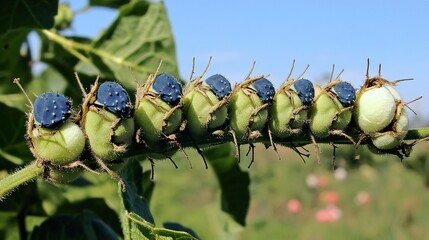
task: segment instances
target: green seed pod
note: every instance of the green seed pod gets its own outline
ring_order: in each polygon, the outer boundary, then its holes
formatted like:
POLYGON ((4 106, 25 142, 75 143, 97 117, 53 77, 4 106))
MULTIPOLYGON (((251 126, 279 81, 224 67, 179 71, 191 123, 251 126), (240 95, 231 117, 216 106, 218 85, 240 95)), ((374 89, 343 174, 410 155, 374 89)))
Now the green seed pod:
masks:
POLYGON ((115 82, 105 82, 99 86, 97 79, 91 91, 85 99, 83 106, 81 124, 84 129, 89 142, 90 148, 93 154, 99 159, 103 161, 112 161, 118 159, 127 149, 132 142, 135 130, 132 115, 132 106, 128 94, 122 86, 115 82))
POLYGON ((194 139, 200 139, 209 134, 213 134, 216 130, 216 134, 223 134, 222 128, 224 127, 228 116, 227 109, 227 105, 231 91, 231 86, 228 80, 220 74, 216 74, 203 81, 202 79, 209 66, 208 64, 207 67, 201 75, 187 85, 185 91, 183 98, 184 107, 183 109, 187 124, 186 129, 194 139))
POLYGON ((398 81, 392 82, 382 78, 381 79, 380 72, 378 76, 370 78, 368 76, 363 87, 358 93, 354 115, 354 119, 357 126, 366 136, 370 137, 372 145, 381 151, 400 150, 400 146, 408 131, 409 127, 409 120, 404 108, 406 104, 402 102, 402 99, 399 93, 391 86, 395 86, 398 81))
MULTIPOLYGON (((279 138, 285 138, 289 137, 293 134, 299 133, 308 120, 308 108, 312 103, 314 96, 314 88, 312 83, 306 79, 289 79, 290 74, 288 78, 277 91, 274 97, 273 104, 270 109, 270 114, 269 129, 273 135, 279 138)), ((304 72, 300 77, 306 72, 304 72)))
POLYGON ((363 131, 366 134, 372 134, 376 132, 380 131, 387 127, 391 123, 394 118, 396 109, 396 103, 395 98, 389 90, 388 88, 384 87, 373 86, 368 88, 363 88, 359 91, 355 105, 354 118, 355 122, 359 129, 363 131))
POLYGON ((352 116, 351 110, 356 96, 354 88, 349 83, 336 80, 329 83, 327 87, 323 88, 317 86, 315 90, 316 96, 313 104, 310 109, 310 121, 309 126, 312 133, 317 137, 323 138, 327 137, 331 134, 337 134, 346 136, 342 131, 348 126, 351 120, 352 116))
POLYGON ((77 167, 69 168, 65 168, 60 166, 48 165, 46 168, 44 175, 43 173, 43 178, 52 183, 61 184, 63 184, 71 182, 75 180, 80 177, 83 173, 83 168, 77 167))
POLYGON ((182 95, 182 90, 178 81, 173 76, 163 73, 158 75, 154 74, 150 75, 145 85, 137 90, 137 98, 135 116, 137 125, 140 130, 140 136, 150 148, 158 148, 161 141, 175 140, 175 136, 182 124, 182 104, 179 102, 182 95))
POLYGON ((45 161, 49 161, 51 164, 58 165, 65 165, 76 161, 83 151, 85 147, 85 137, 80 127, 76 124, 70 121, 66 121, 62 126, 57 129, 39 128, 34 128, 30 136, 31 141, 34 148, 34 151, 38 157, 45 161))
POLYGON ((104 109, 99 109, 93 108, 88 111, 86 115, 85 127, 85 131, 88 138, 91 150, 95 155, 104 161, 112 161, 118 158, 121 154, 125 152, 128 146, 132 143, 132 139, 134 134, 134 122, 132 118, 124 118, 122 119, 114 114, 104 109))
POLYGON ((233 91, 232 91, 229 105, 230 121, 230 126, 231 130, 235 135, 238 141, 245 141, 249 138, 251 139, 259 137, 268 120, 268 108, 272 103, 275 92, 272 83, 262 76, 254 78, 248 78, 240 84, 236 85, 233 91))
POLYGON ((388 150, 393 149, 397 147, 401 144, 407 133, 409 128, 409 122, 408 117, 405 111, 401 108, 401 113, 394 123, 390 131, 386 131, 382 133, 376 133, 371 136, 372 144, 377 148, 383 150, 388 150))

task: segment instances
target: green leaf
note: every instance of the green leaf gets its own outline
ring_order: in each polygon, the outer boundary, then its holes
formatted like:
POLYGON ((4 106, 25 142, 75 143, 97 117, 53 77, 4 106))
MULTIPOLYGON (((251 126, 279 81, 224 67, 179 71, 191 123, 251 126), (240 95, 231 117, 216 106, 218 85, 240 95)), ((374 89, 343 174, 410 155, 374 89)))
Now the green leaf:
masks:
POLYGON ((192 236, 188 233, 183 231, 179 231, 162 228, 156 228, 146 222, 146 221, 136 214, 132 213, 128 213, 127 218, 130 223, 130 231, 132 234, 128 236, 125 236, 125 239, 150 239, 177 240, 196 240, 196 238, 192 236))
POLYGON ((26 128, 25 125, 26 119, 26 115, 22 112, 16 109, 12 108, 0 103, 0 112, 5 113, 0 120, 0 168, 8 168, 16 165, 20 165, 33 159, 32 155, 29 149, 25 139, 26 128), (11 166, 10 164, 14 164, 11 166))
POLYGON ((51 239, 55 240, 62 239, 62 240, 71 239, 118 239, 118 238, 114 231, 105 223, 94 213, 90 211, 82 211, 79 215, 75 216, 58 216, 50 218, 43 222, 40 226, 35 228, 30 238, 32 240, 36 240, 40 239, 47 240, 51 239))
POLYGON ((68 83, 64 76, 56 70, 52 68, 48 67, 41 74, 35 78, 26 86, 26 90, 30 93, 35 93, 38 95, 42 94, 44 92, 49 91, 61 93, 64 93, 68 86, 68 83))
MULTIPOLYGON (((221 209, 227 214, 236 222, 242 226, 245 226, 245 221, 247 213, 249 207, 250 197, 249 187, 250 183, 250 178, 248 173, 241 170, 234 155, 232 145, 227 143, 222 145, 214 146, 204 149, 204 154, 213 168, 219 182, 221 190, 221 209)), ((228 229, 228 231, 236 231, 233 229, 228 229)))
POLYGON ((113 8, 118 8, 125 4, 129 3, 131 1, 129 0, 90 0, 89 3, 90 6, 101 6, 113 8))
MULTIPOLYGON (((27 80, 28 81, 21 80, 20 82, 23 86, 29 97, 32 102, 36 99, 36 95, 40 95, 44 92, 49 91, 64 93, 67 88, 68 84, 67 80, 58 72, 54 69, 48 66, 40 75, 32 79, 31 81, 27 80)), ((23 112, 29 112, 28 101, 25 96, 17 86, 10 81, 10 85, 15 89, 12 91, 18 91, 17 93, 13 93, 0 95, 0 101, 11 108, 15 108, 23 112)))
POLYGON ((193 230, 182 225, 177 223, 167 222, 162 225, 167 229, 178 231, 185 232, 189 233, 189 234, 198 239, 199 239, 199 237, 193 230))
MULTIPOLYGON (((20 29, 21 30, 14 30, 10 31, 6 34, 0 35, 0 80, 1 78, 0 87, 0 96, 9 93, 16 93, 20 90, 12 83, 14 78, 20 78, 28 82, 31 78, 31 69, 30 65, 32 60, 30 54, 29 48, 26 39, 29 31, 20 29)), ((5 99, 1 99, 2 102, 5 99)))
POLYGON ((58 5, 58 0, 17 0, 15 1, 10 1, 2 2, 2 6, 0 9, 0 35, 1 35, 11 30, 21 28, 25 28, 29 29, 34 28, 48 29, 53 27, 54 23, 54 18, 57 13, 58 5))
POLYGON ((150 171, 144 171, 143 176, 143 187, 144 191, 143 194, 143 198, 150 204, 151 199, 155 186, 155 182, 150 179, 151 177, 152 172, 150 171))
POLYGON ((121 192, 121 196, 124 207, 126 212, 132 212, 140 216, 146 221, 151 224, 155 224, 146 201, 141 197, 144 191, 143 186, 143 170, 139 163, 135 161, 130 161, 127 165, 121 172, 121 176, 126 186, 126 192, 121 192))
POLYGON ((137 161, 129 161, 126 165, 122 170, 120 175, 126 186, 126 191, 122 192, 120 188, 121 208, 120 217, 123 230, 124 238, 127 239, 138 239, 144 236, 141 231, 135 231, 135 228, 139 228, 129 217, 130 214, 134 215, 138 217, 141 224, 146 230, 146 226, 153 227, 155 223, 148 206, 145 200, 141 196, 143 192, 143 186, 142 177, 143 169, 137 161))
POLYGON ((155 224, 146 201, 142 196, 145 191, 143 190, 144 182, 147 178, 142 176, 143 170, 140 164, 136 161, 129 160, 126 165, 122 170, 120 175, 125 184, 126 188, 125 192, 120 191, 120 197, 122 200, 120 216, 124 237, 124 239, 196 239, 189 234, 188 232, 178 231, 168 229, 155 227, 155 224))
POLYGON ((155 71, 161 59, 163 59, 162 71, 168 72, 174 75, 178 76, 178 69, 176 61, 175 45, 171 29, 164 4, 161 2, 155 2, 133 1, 120 8, 119 16, 112 24, 94 43, 91 47, 82 46, 90 55, 92 63, 81 61, 76 68, 78 72, 90 75, 94 75, 94 67, 98 69, 103 79, 117 80, 123 84, 128 90, 135 90, 136 84, 136 80, 133 75, 141 82, 147 79, 147 76, 155 71))

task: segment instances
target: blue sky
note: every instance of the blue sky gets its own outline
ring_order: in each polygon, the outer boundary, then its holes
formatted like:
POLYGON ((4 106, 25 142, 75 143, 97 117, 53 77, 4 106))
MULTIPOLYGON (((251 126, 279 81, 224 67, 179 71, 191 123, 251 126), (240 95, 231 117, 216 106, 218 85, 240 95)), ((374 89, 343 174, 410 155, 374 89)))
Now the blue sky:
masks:
MULTIPOLYGON (((269 79, 278 87, 287 76, 293 59, 297 59, 293 76, 298 76, 307 64, 311 65, 305 77, 317 83, 325 83, 334 63, 337 70, 345 69, 341 79, 351 82, 358 89, 365 79, 367 57, 371 60, 371 76, 377 73, 379 62, 383 65, 382 75, 391 80, 413 77, 414 81, 400 83, 397 88, 407 102, 419 96, 425 97, 411 106, 422 118, 429 119, 429 26, 429 1, 372 1, 366 0, 354 1, 239 1, 165 0, 175 37, 181 77, 188 78, 191 70, 193 56, 197 59, 197 73, 203 69, 209 56, 214 56, 208 74, 221 73, 235 83, 244 79, 250 69, 252 62, 257 61, 253 75, 270 74, 269 79)), ((117 13, 105 8, 99 8, 79 15, 73 24, 74 33, 93 37, 115 17, 117 13)), ((86 0, 69 1, 73 9, 77 9, 86 4, 86 0)))

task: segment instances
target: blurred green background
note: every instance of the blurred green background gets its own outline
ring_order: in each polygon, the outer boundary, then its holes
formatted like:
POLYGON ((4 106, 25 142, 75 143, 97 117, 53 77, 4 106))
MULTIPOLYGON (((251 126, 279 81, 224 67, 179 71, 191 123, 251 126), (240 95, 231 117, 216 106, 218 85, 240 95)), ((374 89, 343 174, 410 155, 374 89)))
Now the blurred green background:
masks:
MULTIPOLYGON (((364 146, 357 152, 350 146, 338 146, 336 157, 338 168, 332 170, 332 146, 323 145, 323 156, 321 164, 312 156, 305 163, 291 150, 281 146, 279 150, 283 160, 278 160, 274 151, 257 144, 256 161, 248 170, 252 181, 250 188, 251 196, 250 208, 247 218, 247 226, 233 239, 428 239, 429 206, 428 171, 426 164, 429 144, 423 143, 417 146, 411 157, 402 162, 396 157, 388 155, 378 156, 368 152, 364 146), (288 202, 294 199, 298 200, 302 206, 298 212, 294 206, 288 207, 288 202), (408 167, 415 167, 422 172, 409 171, 408 167), (331 217, 321 217, 322 212, 329 213, 331 217), (335 209, 335 211, 323 211, 327 209, 335 209), (359 155, 360 160, 354 159, 359 155)), ((227 239, 226 235, 221 235, 223 226, 220 225, 222 214, 219 210, 220 194, 216 180, 211 171, 204 170, 199 155, 192 156, 194 168, 189 170, 186 160, 176 158, 180 169, 175 169, 169 161, 157 163, 155 172, 156 186, 151 203, 151 208, 158 221, 162 222, 174 219, 186 226, 190 226, 204 239, 227 239)), ((242 160, 240 166, 245 170, 250 160, 248 156, 242 160)), ((314 148, 308 145, 308 149, 314 157, 314 148)), ((242 151, 247 151, 246 147, 242 145, 242 151)))

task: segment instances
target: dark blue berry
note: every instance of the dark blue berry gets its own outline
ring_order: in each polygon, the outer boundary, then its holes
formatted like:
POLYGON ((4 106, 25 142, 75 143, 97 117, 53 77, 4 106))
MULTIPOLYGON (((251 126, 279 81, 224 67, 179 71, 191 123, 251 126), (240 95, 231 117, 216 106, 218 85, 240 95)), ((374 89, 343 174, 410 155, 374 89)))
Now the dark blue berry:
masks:
POLYGON ((223 99, 224 97, 229 95, 230 94, 232 90, 230 82, 223 76, 219 74, 216 74, 206 79, 205 82, 209 87, 212 92, 216 95, 219 100, 223 99))
POLYGON ((302 104, 307 106, 311 104, 314 98, 314 87, 312 83, 312 82, 307 79, 298 79, 300 80, 296 80, 293 85, 294 90, 296 91, 302 103, 302 104))
POLYGON ((347 82, 340 82, 333 87, 333 91, 337 96, 337 97, 340 102, 344 107, 348 107, 353 105, 356 98, 356 95, 355 90, 351 84, 347 82))
POLYGON ((275 94, 275 90, 273 85, 270 81, 265 78, 260 78, 262 79, 257 80, 251 84, 251 87, 256 90, 256 92, 260 98, 261 98, 263 103, 268 103, 272 102, 275 94))
POLYGON ((155 90, 160 96, 162 100, 172 105, 177 105, 180 101, 181 96, 182 98, 182 88, 177 79, 175 78, 171 75, 167 73, 160 73, 155 79, 152 86, 153 90, 155 90))
POLYGON ((101 84, 98 89, 96 97, 96 104, 101 106, 108 111, 122 118, 127 118, 131 117, 132 113, 132 105, 130 101, 130 98, 126 90, 118 83, 110 81, 108 81, 101 84))
POLYGON ((45 92, 36 98, 34 105, 33 113, 34 117, 36 123, 41 125, 41 127, 48 128, 58 128, 61 124, 65 122, 71 114, 71 103, 69 99, 67 99, 64 95, 52 92, 45 92))

